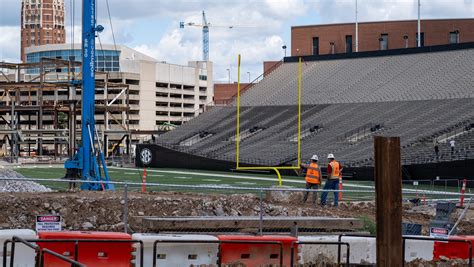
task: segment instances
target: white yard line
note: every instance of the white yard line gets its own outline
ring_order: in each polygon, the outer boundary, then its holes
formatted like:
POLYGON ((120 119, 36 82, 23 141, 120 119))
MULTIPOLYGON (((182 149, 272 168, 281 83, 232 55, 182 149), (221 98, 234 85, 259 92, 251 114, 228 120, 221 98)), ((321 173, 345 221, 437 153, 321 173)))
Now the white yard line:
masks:
POLYGON ((214 182, 219 182, 222 180, 218 179, 203 179, 203 181, 214 182))
POLYGON ((251 182, 236 182, 236 184, 249 185, 254 185, 257 183, 251 182))

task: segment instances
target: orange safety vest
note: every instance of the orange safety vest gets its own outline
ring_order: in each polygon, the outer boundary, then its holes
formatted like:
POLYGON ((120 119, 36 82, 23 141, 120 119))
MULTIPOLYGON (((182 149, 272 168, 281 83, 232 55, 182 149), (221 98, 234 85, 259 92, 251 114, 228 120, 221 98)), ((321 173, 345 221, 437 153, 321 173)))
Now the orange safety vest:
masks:
POLYGON ((341 174, 340 169, 340 165, 337 161, 333 160, 335 161, 330 162, 330 165, 332 170, 331 177, 330 175, 329 179, 339 179, 341 174))
POLYGON ((314 184, 320 184, 320 173, 319 168, 317 163, 315 163, 311 162, 307 169, 305 178, 306 182, 314 184))

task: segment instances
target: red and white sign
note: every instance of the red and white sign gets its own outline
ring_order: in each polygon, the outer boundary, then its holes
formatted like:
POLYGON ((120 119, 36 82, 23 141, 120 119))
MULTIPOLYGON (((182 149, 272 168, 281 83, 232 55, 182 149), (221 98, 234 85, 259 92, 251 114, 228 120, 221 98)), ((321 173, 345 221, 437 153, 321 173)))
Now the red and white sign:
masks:
POLYGON ((449 233, 448 229, 435 227, 431 227, 430 230, 430 237, 439 238, 447 238, 449 233))
POLYGON ((62 221, 61 216, 57 215, 40 215, 36 216, 36 232, 51 232, 60 231, 62 230, 61 223, 62 221))

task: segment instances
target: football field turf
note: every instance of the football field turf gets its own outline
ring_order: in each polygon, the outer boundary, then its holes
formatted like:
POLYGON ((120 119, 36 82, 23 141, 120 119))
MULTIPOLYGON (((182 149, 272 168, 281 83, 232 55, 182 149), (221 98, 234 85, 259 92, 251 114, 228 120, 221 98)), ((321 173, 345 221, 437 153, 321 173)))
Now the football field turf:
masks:
MULTIPOLYGON (((169 184, 190 185, 213 186, 255 187, 270 187, 278 185, 278 180, 275 174, 258 173, 207 171, 197 170, 175 169, 147 169, 147 182, 152 183, 169 184)), ((58 179, 64 176, 66 170, 60 166, 22 167, 15 168, 16 171, 29 178, 35 178, 58 179)), ((143 169, 131 168, 109 167, 108 170, 111 180, 121 182, 132 182, 139 183, 142 181, 143 169)), ((305 183, 304 177, 298 176, 282 176, 284 186, 299 188, 303 188, 305 183)), ((367 181, 355 183, 351 181, 356 187, 365 188, 372 185, 372 182, 367 181)), ((54 188, 58 187, 61 184, 56 182, 54 188)), ((53 183, 47 182, 49 186, 53 183)))
MULTIPOLYGON (((244 188, 266 188, 273 187, 278 185, 278 180, 275 174, 257 173, 209 171, 180 169, 161 169, 147 169, 147 176, 146 181, 149 183, 158 183, 164 185, 187 185, 192 186, 196 185, 208 187, 224 186, 228 186, 244 188)), ((16 171, 29 178, 58 179, 64 176, 65 170, 61 165, 54 166, 20 166, 15 168, 16 171)), ((110 167, 108 169, 111 181, 134 183, 142 183, 143 169, 139 168, 132 168, 110 167)), ((433 190, 439 192, 459 192, 457 187, 434 186, 426 183, 420 182, 416 185, 411 182, 404 182, 403 188, 411 191, 403 196, 408 198, 417 197, 417 190, 433 190)), ((374 185, 372 181, 360 181, 344 180, 344 190, 374 190, 374 185)), ((222 192, 221 190, 201 188, 194 189, 177 187, 163 186, 149 186, 148 190, 158 191, 162 190, 196 192, 204 193, 213 192, 222 192)), ((282 176, 283 185, 286 187, 303 189, 305 185, 304 177, 300 176, 282 176)), ((41 181, 40 183, 55 190, 63 190, 67 189, 67 183, 41 181)), ((358 199, 365 198, 370 199, 374 197, 373 192, 347 192, 345 196, 351 196, 358 199)), ((232 192, 224 191, 227 193, 244 193, 253 191, 232 190, 232 192)), ((140 190, 140 185, 129 186, 135 190, 140 190)), ((115 186, 118 190, 123 186, 115 186)), ((433 196, 433 198, 439 198, 439 196, 433 196)))

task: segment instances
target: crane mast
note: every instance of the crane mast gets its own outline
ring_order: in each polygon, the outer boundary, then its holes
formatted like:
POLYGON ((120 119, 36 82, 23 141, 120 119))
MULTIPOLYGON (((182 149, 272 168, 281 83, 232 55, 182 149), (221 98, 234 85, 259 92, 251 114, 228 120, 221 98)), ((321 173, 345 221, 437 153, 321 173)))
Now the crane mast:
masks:
POLYGON ((81 120, 81 144, 77 149, 73 158, 69 159, 65 162, 65 168, 67 169, 66 178, 81 178, 82 184, 81 188, 84 190, 104 190, 113 189, 113 185, 109 184, 109 179, 105 159, 100 146, 99 137, 95 128, 95 86, 96 50, 95 43, 96 33, 102 32, 104 28, 100 25, 96 25, 96 0, 83 0, 82 29, 82 67, 81 120), (100 160, 105 177, 101 176, 98 160, 100 160), (95 148, 96 137, 99 143, 97 151, 95 148))
POLYGON ((81 122, 83 162, 82 175, 83 179, 91 176, 90 170, 92 165, 92 143, 86 137, 93 134, 95 130, 94 112, 95 110, 94 104, 95 94, 95 54, 96 12, 95 0, 83 0, 82 33, 82 107, 81 122))
POLYGON ((203 61, 209 61, 209 25, 206 18, 205 12, 203 10, 202 15, 202 21, 203 29, 202 27, 203 33, 203 61))

